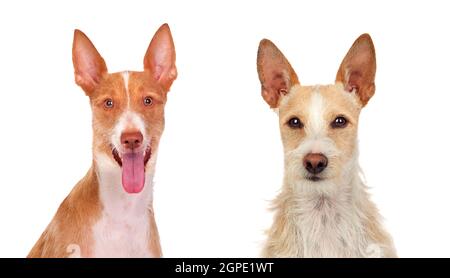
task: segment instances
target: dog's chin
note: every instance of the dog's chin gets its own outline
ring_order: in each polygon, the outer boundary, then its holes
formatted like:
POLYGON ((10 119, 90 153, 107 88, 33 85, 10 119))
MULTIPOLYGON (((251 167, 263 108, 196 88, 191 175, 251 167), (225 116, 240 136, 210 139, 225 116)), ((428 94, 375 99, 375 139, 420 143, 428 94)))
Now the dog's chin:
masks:
MULTIPOLYGON (((119 166, 122 167, 122 155, 112 144, 111 147, 111 152, 114 159, 119 166)), ((151 145, 148 145, 145 150, 144 153, 144 165, 146 166, 151 157, 152 153, 152 150, 151 145)))
POLYGON ((320 184, 328 181, 332 179, 331 178, 327 176, 323 175, 305 175, 304 178, 307 181, 313 184, 320 184))
POLYGON ((318 176, 309 176, 305 178, 308 179, 306 180, 313 182, 318 182, 323 180, 324 179, 318 176))

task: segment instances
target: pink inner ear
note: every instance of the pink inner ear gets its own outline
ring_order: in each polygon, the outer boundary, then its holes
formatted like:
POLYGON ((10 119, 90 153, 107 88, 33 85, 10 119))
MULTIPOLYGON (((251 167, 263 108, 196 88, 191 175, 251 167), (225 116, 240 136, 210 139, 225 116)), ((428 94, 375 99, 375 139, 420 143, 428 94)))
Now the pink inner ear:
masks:
POLYGON ((348 80, 345 85, 345 89, 346 91, 351 92, 355 89, 357 93, 358 92, 362 81, 362 76, 361 72, 357 71, 353 71, 349 74, 348 79, 348 80))
POLYGON ((159 65, 156 65, 154 68, 154 72, 153 74, 155 79, 158 81, 160 80, 163 70, 163 67, 159 65))
POLYGON ((272 75, 273 77, 273 78, 270 83, 270 85, 271 89, 280 94, 281 93, 285 92, 284 94, 288 93, 287 92, 287 88, 288 86, 286 78, 283 76, 282 72, 276 71, 274 71, 272 75))
POLYGON ((164 72, 168 70, 168 68, 170 65, 170 58, 168 50, 165 45, 165 44, 161 43, 157 45, 155 53, 153 53, 153 59, 152 63, 154 66, 154 76, 156 80, 159 80, 164 72))

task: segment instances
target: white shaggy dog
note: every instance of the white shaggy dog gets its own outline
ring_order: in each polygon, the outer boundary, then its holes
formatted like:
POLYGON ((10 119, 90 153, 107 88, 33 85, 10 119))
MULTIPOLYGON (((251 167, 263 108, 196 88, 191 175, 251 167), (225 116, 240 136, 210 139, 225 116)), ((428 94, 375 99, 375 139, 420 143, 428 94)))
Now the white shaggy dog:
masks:
POLYGON ((296 74, 287 60, 270 40, 262 40, 259 47, 257 62, 259 76, 262 86, 262 96, 271 107, 278 110, 280 128, 285 157, 285 169, 284 182, 281 192, 274 201, 275 217, 262 253, 263 257, 395 257, 396 253, 392 240, 380 223, 380 216, 375 206, 370 200, 365 186, 362 180, 358 163, 357 130, 360 111, 374 94, 376 63, 374 46, 369 35, 363 34, 355 42, 344 59, 338 71, 334 85, 301 86, 296 74))

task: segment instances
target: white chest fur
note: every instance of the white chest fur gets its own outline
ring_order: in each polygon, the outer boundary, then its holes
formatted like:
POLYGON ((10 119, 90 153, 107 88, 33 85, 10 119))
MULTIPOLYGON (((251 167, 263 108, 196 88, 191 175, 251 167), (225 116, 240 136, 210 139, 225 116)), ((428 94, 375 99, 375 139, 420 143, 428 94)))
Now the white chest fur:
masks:
POLYGON ((93 257, 152 257, 155 255, 150 253, 148 241, 150 234, 148 215, 135 216, 130 214, 124 213, 121 215, 111 215, 108 213, 104 213, 101 219, 93 227, 94 248, 93 257))
POLYGON ((100 156, 96 156, 97 169, 98 167, 97 175, 99 179, 99 188, 100 200, 103 206, 102 215, 96 224, 92 227, 93 239, 94 243, 92 255, 95 257, 154 257, 149 248, 150 230, 151 232, 149 213, 152 200, 152 175, 151 171, 147 171, 146 180, 143 191, 137 194, 130 194, 126 193, 121 184, 121 175, 120 168, 107 158, 100 156))
POLYGON ((343 204, 333 199, 318 195, 315 199, 301 205, 303 212, 297 217, 296 226, 298 233, 301 247, 298 254, 303 257, 365 257, 368 244, 361 221, 357 215, 359 211, 350 204, 343 204))
POLYGON ((347 189, 343 190, 336 194, 329 195, 317 192, 296 197, 294 197, 294 206, 289 214, 289 222, 294 223, 292 226, 296 235, 299 248, 295 253, 289 255, 304 257, 382 257, 382 246, 377 243, 373 242, 368 234, 366 225, 368 218, 365 212, 364 205, 371 203, 358 179, 357 178, 355 183, 347 189))

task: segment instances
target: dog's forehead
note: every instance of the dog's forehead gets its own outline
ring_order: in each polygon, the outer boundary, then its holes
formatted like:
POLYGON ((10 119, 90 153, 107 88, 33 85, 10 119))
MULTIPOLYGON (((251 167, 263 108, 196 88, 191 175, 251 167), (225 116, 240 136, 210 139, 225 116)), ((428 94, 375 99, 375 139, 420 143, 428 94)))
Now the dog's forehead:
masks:
POLYGON ((160 85, 154 80, 149 72, 128 71, 126 72, 122 72, 121 74, 125 89, 127 94, 131 96, 142 93, 144 94, 149 93, 163 95, 162 89, 160 85))
MULTIPOLYGON (((125 81, 125 77, 124 79, 125 83, 127 80, 128 84, 128 88, 131 90, 141 89, 148 90, 152 90, 156 91, 160 89, 160 86, 158 86, 157 82, 152 78, 150 73, 146 72, 142 72, 132 71, 133 72, 128 72, 128 77, 125 81)), ((124 75, 124 73, 121 74, 124 75)))
POLYGON ((316 102, 320 101, 324 109, 336 109, 347 110, 351 113, 356 112, 360 109, 360 104, 356 96, 352 93, 346 92, 341 83, 330 85, 302 86, 298 85, 293 86, 287 95, 283 97, 280 103, 280 114, 296 112, 306 113, 311 110, 311 102, 316 102))
POLYGON ((142 95, 150 95, 154 100, 165 101, 163 90, 159 84, 152 78, 151 74, 147 72, 129 71, 124 71, 107 74, 108 75, 102 82, 97 92, 93 97, 102 99, 106 97, 111 97, 116 101, 124 101, 129 98, 142 97, 142 95))

